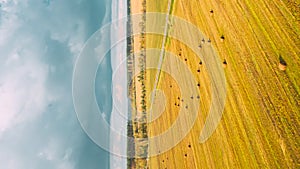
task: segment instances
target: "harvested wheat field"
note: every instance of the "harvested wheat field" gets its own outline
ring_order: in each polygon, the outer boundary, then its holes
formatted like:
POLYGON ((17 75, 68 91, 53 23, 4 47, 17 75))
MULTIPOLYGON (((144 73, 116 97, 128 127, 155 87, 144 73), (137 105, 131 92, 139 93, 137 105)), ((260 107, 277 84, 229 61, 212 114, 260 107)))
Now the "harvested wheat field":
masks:
MULTIPOLYGON (((193 0, 189 1, 185 0, 147 0, 146 5, 146 12, 157 12, 168 13, 183 19, 196 26, 205 36, 204 41, 194 34, 183 29, 176 29, 176 21, 166 17, 166 35, 160 35, 147 33, 145 38, 146 52, 145 64, 147 69, 141 73, 146 76, 139 82, 135 77, 136 85, 145 84, 145 101, 143 105, 132 103, 135 110, 138 105, 146 107, 143 117, 147 116, 148 123, 143 130, 135 130, 135 136, 139 138, 140 132, 146 132, 145 137, 153 137, 158 136, 173 127, 180 113, 185 114, 180 124, 167 139, 162 139, 156 142, 148 141, 145 152, 149 158, 138 158, 132 168, 174 169, 197 168, 300 168, 300 22, 299 18, 300 8, 300 3, 296 1, 292 3, 286 0, 258 0, 254 1, 246 0, 193 0), (226 80, 226 97, 224 111, 216 129, 206 141, 200 141, 199 137, 204 126, 214 99, 219 97, 211 93, 218 90, 212 85, 210 71, 214 65, 208 65, 204 58, 217 58, 226 80), (204 59, 200 59, 190 45, 185 44, 180 40, 167 36, 174 33, 195 41, 200 53, 204 59), (197 116, 191 129, 187 131, 186 123, 191 122, 195 109, 197 116), (216 53, 200 52, 208 47, 213 48, 216 53), (182 136, 182 132, 186 134, 183 139, 175 143, 176 138, 182 136), (155 67, 163 68, 167 71, 161 71, 155 67), (170 146, 164 150, 159 148, 170 146), (170 59, 171 54, 175 59, 170 59), (156 90, 156 96, 152 92, 156 90)), ((146 18, 146 28, 155 25, 155 18, 146 18)), ((139 87, 134 87, 131 91, 141 96, 139 87)), ((135 46, 135 53, 144 50, 136 47, 138 42, 133 42, 135 46)), ((142 3, 141 1, 131 0, 131 4, 142 3)), ((134 95, 135 101, 139 97, 134 95)), ((138 145, 134 148, 138 150, 138 145)))

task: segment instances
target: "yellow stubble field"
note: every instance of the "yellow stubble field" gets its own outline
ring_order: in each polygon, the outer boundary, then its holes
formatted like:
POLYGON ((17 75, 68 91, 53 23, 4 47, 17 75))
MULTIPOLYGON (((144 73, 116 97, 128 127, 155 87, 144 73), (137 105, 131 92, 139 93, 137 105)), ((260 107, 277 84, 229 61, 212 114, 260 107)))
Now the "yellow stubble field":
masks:
MULTIPOLYGON (((193 74, 196 83, 189 83, 199 88, 200 98, 200 109, 194 126, 184 139, 173 148, 161 154, 151 157, 147 163, 149 168, 238 168, 300 168, 300 162, 300 85, 300 23, 283 1, 277 0, 266 1, 262 0, 253 1, 245 0, 219 0, 215 1, 205 0, 197 1, 173 0, 172 14, 188 21, 197 26, 205 35, 211 39, 211 43, 218 53, 221 63, 226 58, 227 66, 225 70, 227 95, 225 108, 222 119, 213 135, 204 143, 199 143, 199 136, 210 107, 211 99, 210 78, 206 71, 205 62, 201 65, 198 57, 184 44, 174 39, 169 40, 165 47, 166 51, 173 53, 184 62, 193 74), (287 63, 287 70, 281 72, 278 68, 280 54, 287 63), (221 34, 225 37, 224 42, 220 40, 221 34), (212 15, 209 11, 214 10, 212 15)), ((172 126, 178 115, 180 108, 185 108, 192 98, 181 98, 182 92, 174 78, 168 74, 162 72, 156 89, 162 91, 166 99, 164 103, 154 98, 153 113, 162 111, 160 116, 148 125, 148 133, 149 137, 161 134, 172 126)), ((147 12, 167 12, 168 1, 147 0, 147 12)), ((146 39, 147 48, 161 48, 162 36, 147 34, 146 39)), ((146 77, 147 92, 153 90, 154 83, 157 70, 147 70, 146 77)), ((176 63, 163 62, 163 66, 170 67, 176 67, 176 63)), ((148 92, 147 108, 151 107, 149 100, 152 93, 148 92)), ((147 55, 147 62, 151 62, 151 56, 147 55)), ((156 146, 150 144, 150 149, 156 146)), ((182 81, 188 80, 183 78, 182 81)))

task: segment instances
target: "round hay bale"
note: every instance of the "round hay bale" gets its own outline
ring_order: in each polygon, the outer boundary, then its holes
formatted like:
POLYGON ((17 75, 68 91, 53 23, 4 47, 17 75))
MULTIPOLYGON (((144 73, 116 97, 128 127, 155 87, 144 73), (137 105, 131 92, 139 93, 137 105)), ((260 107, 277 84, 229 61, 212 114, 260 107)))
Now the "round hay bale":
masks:
POLYGON ((203 44, 205 43, 205 39, 203 38, 201 41, 202 45, 203 44))
POLYGON ((225 39, 225 38, 223 34, 220 38, 221 40, 222 43, 225 39))
POLYGON ((285 71, 287 66, 286 64, 279 63, 278 67, 281 71, 285 71))
POLYGON ((223 68, 226 68, 227 66, 227 62, 224 58, 223 64, 223 68))
POLYGON ((279 65, 278 66, 281 71, 285 71, 287 67, 287 63, 286 62, 282 57, 280 54, 279 59, 279 65))

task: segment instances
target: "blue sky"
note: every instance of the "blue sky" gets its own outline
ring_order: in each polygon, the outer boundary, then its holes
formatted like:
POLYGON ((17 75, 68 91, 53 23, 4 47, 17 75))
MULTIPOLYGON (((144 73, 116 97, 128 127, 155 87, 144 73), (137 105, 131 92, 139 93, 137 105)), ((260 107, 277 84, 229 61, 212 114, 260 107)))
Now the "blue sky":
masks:
POLYGON ((109 8, 109 1, 98 0, 0 0, 0 120, 0 169, 99 169, 106 168, 108 161, 103 151, 88 138, 81 128, 74 111, 72 100, 72 74, 75 61, 86 40, 104 23, 109 22, 109 11, 104 10, 109 8))

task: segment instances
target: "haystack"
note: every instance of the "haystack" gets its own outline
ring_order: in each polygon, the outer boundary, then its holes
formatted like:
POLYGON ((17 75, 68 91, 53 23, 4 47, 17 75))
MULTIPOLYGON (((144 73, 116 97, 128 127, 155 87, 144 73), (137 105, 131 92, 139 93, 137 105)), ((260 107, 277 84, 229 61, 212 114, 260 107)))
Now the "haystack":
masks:
POLYGON ((227 62, 225 58, 223 62, 223 67, 226 68, 227 66, 227 62))
POLYGON ((286 65, 279 63, 278 67, 281 71, 285 71, 287 66, 288 65, 286 65))
POLYGON ((287 63, 286 62, 282 57, 283 56, 279 56, 279 63, 278 67, 281 71, 285 71, 287 67, 287 63))
POLYGON ((221 40, 222 43, 225 39, 225 38, 223 34, 220 38, 221 40))

